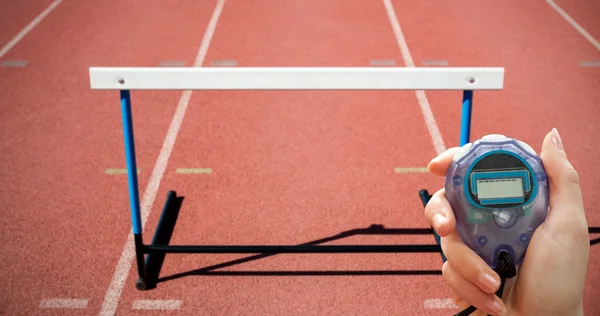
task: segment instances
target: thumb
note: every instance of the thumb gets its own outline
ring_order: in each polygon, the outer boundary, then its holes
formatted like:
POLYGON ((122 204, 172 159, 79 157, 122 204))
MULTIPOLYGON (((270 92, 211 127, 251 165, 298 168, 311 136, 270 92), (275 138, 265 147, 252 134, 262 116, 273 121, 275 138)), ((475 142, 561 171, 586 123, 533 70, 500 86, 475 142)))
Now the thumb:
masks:
POLYGON ((584 223, 587 231, 587 226, 580 185, 579 175, 568 159, 560 135, 555 127, 551 132, 547 134, 543 142, 542 151, 540 156, 543 162, 549 182, 549 203, 550 209, 545 222, 549 227, 552 232, 564 225, 571 224, 580 225, 584 223))

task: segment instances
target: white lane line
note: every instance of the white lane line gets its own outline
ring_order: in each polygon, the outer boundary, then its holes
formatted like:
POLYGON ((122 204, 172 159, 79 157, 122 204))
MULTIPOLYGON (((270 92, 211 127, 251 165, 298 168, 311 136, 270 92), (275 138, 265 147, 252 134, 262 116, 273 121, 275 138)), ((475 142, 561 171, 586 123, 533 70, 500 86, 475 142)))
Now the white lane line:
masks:
POLYGON ((583 67, 600 67, 600 61, 581 61, 580 64, 583 67))
POLYGON ((25 60, 8 60, 0 62, 0 67, 4 67, 8 68, 15 67, 24 67, 26 66, 28 62, 25 60))
POLYGON ((549 5, 563 17, 566 21, 570 23, 573 28, 574 28, 592 44, 596 49, 600 51, 600 43, 593 37, 581 26, 573 19, 560 7, 552 0, 546 0, 549 5))
MULTIPOLYGON (((193 91, 187 90, 182 93, 167 134, 151 175, 149 182, 144 193, 141 205, 141 214, 142 226, 144 226, 148 218, 152 206, 155 200, 159 186, 166 169, 167 164, 173 148, 193 91)), ((133 235, 133 231, 130 230, 127 241, 117 265, 101 308, 100 315, 114 315, 116 311, 131 265, 135 255, 133 235)), ((193 65, 195 67, 201 67, 204 61, 220 15, 226 0, 218 0, 206 30, 201 44, 193 65)))
MULTIPOLYGON (((423 90, 417 90, 415 93, 423 115, 430 135, 435 149, 438 155, 446 150, 446 148, 441 133, 433 115, 431 108, 425 93, 423 90)), ((399 23, 391 0, 383 0, 391 24, 395 35, 397 43, 401 51, 406 67, 415 67, 415 65, 407 44, 399 23)))
POLYGON ((24 28, 9 42, 0 50, 0 59, 9 51, 22 39, 38 24, 52 11, 63 1, 61 0, 56 0, 36 17, 24 28))
POLYGON ((180 309, 182 302, 181 300, 136 300, 133 304, 133 309, 142 310, 176 310, 180 309))
POLYGON ((427 309, 455 309, 459 307, 454 303, 452 299, 426 299, 424 302, 424 308, 427 309))
POLYGON ((40 302, 39 308, 60 309, 83 309, 87 308, 88 303, 88 299, 62 299, 57 298, 53 299, 45 299, 40 302))

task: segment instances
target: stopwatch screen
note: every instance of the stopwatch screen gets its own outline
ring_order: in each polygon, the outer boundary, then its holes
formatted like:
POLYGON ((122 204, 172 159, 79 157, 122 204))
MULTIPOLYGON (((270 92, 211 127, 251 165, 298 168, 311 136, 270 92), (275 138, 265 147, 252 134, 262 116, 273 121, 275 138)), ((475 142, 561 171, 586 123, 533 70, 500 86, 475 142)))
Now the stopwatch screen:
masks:
POLYGON ((465 190, 468 194, 471 202, 481 207, 502 208, 508 208, 518 206, 530 200, 533 192, 534 179, 531 171, 525 163, 515 155, 504 153, 496 153, 484 157, 475 163, 471 169, 465 190))
POLYGON ((477 180, 478 199, 488 199, 509 198, 524 197, 525 193, 523 189, 523 178, 505 178, 501 179, 483 179, 477 180))

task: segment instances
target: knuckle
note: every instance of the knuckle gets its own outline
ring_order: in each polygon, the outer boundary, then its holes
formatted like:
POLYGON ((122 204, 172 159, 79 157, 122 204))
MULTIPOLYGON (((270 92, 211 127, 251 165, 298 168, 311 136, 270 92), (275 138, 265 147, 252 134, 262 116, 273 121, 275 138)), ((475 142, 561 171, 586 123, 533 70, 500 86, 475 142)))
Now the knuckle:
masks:
POLYGON ((580 185, 580 179, 578 173, 573 166, 569 166, 565 172, 564 174, 564 178, 567 182, 575 184, 580 185))
POLYGON ((575 219, 561 221, 560 225, 555 226, 551 234, 550 235, 556 243, 560 245, 566 249, 570 249, 577 245, 589 245, 589 234, 588 227, 586 222, 575 219))
POLYGON ((442 206, 443 202, 441 197, 440 195, 440 191, 437 191, 431 198, 426 205, 424 209, 424 213, 428 220, 431 222, 433 215, 437 213, 443 212, 443 208, 442 206))
POLYGON ((432 216, 433 214, 433 210, 434 206, 432 202, 434 201, 430 200, 427 204, 424 209, 424 213, 428 218, 432 216))
POLYGON ((461 296, 462 289, 459 285, 461 284, 461 279, 459 275, 452 265, 449 261, 447 261, 443 264, 442 269, 442 275, 445 282, 449 287, 455 291, 458 296, 461 296))
POLYGON ((438 192, 437 192, 433 194, 429 200, 429 201, 426 206, 433 207, 437 204, 438 204, 440 200, 439 201, 439 196, 438 192))
POLYGON ((579 244, 589 244, 589 232, 587 224, 583 223, 581 222, 583 221, 577 221, 577 223, 572 224, 573 226, 573 235, 574 243, 579 244))
POLYGON ((447 261, 443 263, 442 268, 442 275, 443 277, 446 281, 447 283, 452 277, 452 273, 451 268, 448 261, 447 261))
MULTIPOLYGON (((444 237, 441 237, 440 240, 440 246, 442 250, 442 251, 447 258, 449 253, 450 253, 448 245, 448 238, 444 237)), ((443 263, 445 264, 444 265, 448 264, 448 261, 447 261, 443 263)))
POLYGON ((570 235, 581 238, 582 237, 588 238, 588 226, 585 220, 582 220, 578 218, 573 217, 563 221, 558 229, 561 233, 566 235, 570 235))

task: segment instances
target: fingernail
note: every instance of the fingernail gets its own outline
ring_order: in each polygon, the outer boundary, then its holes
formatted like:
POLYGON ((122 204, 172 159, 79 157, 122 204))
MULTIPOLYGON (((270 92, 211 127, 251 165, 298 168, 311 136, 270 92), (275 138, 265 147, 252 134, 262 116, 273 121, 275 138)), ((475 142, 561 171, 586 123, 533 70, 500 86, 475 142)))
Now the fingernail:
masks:
POLYGON ((488 303, 488 305, 487 305, 491 313, 496 314, 494 315, 502 314, 505 312, 505 308, 504 305, 500 299, 496 297, 494 300, 494 301, 488 303))
POLYGON ((489 292, 496 291, 496 289, 500 286, 499 281, 490 274, 488 273, 482 273, 480 276, 480 282, 484 288, 485 287, 489 292))
POLYGON ((437 213, 433 215, 432 219, 434 228, 438 228, 446 222, 446 218, 442 215, 438 213, 437 213))
POLYGON ((564 149, 561 138, 556 128, 553 128, 552 133, 553 133, 552 140, 553 144, 560 150, 563 151, 564 149))

